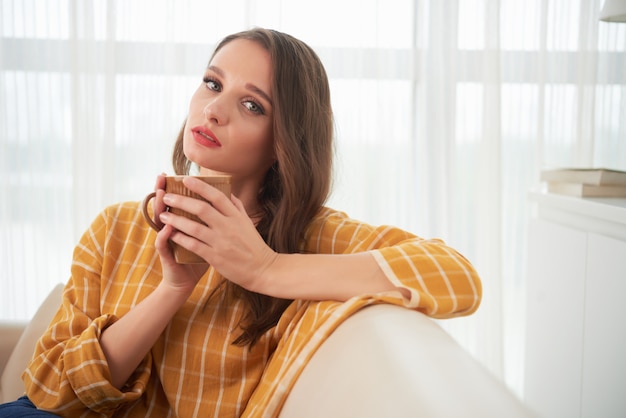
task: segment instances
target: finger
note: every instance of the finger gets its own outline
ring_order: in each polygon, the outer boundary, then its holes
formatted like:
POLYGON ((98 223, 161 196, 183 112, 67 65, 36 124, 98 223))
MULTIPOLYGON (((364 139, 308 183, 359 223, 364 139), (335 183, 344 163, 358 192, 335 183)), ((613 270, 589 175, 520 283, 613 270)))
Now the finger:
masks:
MULTIPOLYGON (((214 225, 223 215, 208 202, 203 200, 181 195, 169 193, 166 193, 163 197, 163 202, 168 206, 198 217, 205 225, 214 225)), ((179 229, 179 225, 177 223, 174 228, 179 229)))
MULTIPOLYGON (((203 241, 196 238, 181 231, 175 229, 169 225, 167 225, 168 228, 172 228, 172 233, 169 238, 169 243, 178 245, 179 248, 184 248, 200 256, 205 262, 210 264, 209 258, 211 255, 210 246, 203 241)), ((175 259, 172 255, 171 258, 175 264, 175 259)))
POLYGON ((166 224, 163 229, 158 233, 155 242, 155 247, 163 263, 175 263, 175 261, 169 241, 173 231, 172 227, 166 224))
POLYGON ((156 195, 153 204, 154 213, 154 217, 155 223, 160 227, 164 226, 159 219, 159 215, 166 210, 166 206, 163 200, 165 185, 165 174, 161 174, 157 176, 155 184, 155 189, 156 195))
POLYGON ((226 196, 223 192, 213 186, 193 177, 187 177, 183 179, 183 183, 192 191, 200 195, 221 213, 227 216, 233 214, 235 208, 230 200, 230 196, 226 196))
POLYGON ((245 212, 245 208, 242 201, 237 197, 235 195, 231 195, 230 197, 231 201, 240 212, 243 210, 244 214, 245 212))
POLYGON ((164 226, 160 220, 160 214, 166 211, 167 207, 164 202, 163 198, 165 194, 164 190, 157 190, 156 195, 153 202, 155 222, 161 227, 164 226))
POLYGON ((204 242, 195 238, 195 237, 186 234, 181 231, 174 231, 170 238, 170 241, 198 255, 206 260, 206 258, 209 253, 208 251, 210 247, 204 242))
POLYGON ((166 173, 162 173, 157 176, 155 184, 155 191, 161 189, 165 189, 166 181, 166 173))
POLYGON ((166 225, 170 226, 173 230, 170 239, 178 243, 177 239, 179 234, 185 235, 195 240, 205 243, 209 242, 209 234, 210 230, 208 226, 184 216, 177 215, 171 212, 163 212, 160 216, 161 221, 166 225))
POLYGON ((242 201, 234 195, 231 195, 231 200, 237 210, 238 210, 239 214, 244 215, 249 219, 252 221, 252 218, 256 217, 261 215, 259 213, 253 214, 255 213, 249 214, 248 214, 246 209, 242 201))

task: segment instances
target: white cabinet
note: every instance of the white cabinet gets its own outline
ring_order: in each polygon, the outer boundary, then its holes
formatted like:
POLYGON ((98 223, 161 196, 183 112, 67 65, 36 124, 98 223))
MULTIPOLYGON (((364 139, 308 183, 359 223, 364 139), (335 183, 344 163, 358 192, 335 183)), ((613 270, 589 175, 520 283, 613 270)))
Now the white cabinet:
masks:
POLYGON ((531 195, 535 208, 535 213, 530 223, 527 280, 527 337, 526 341, 524 401, 544 418, 603 417, 626 417, 626 199, 584 199, 539 193, 531 195))

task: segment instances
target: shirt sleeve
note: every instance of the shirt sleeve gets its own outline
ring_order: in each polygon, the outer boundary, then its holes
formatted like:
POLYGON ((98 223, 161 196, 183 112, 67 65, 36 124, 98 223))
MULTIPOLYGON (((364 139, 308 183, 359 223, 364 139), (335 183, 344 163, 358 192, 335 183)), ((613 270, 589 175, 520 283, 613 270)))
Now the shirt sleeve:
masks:
POLYGON ((102 287, 101 269, 104 261, 104 254, 108 251, 106 242, 112 215, 105 210, 92 224, 79 241, 74 253, 70 279, 65 287, 62 303, 45 334, 39 339, 32 361, 22 375, 28 397, 38 407, 63 416, 91 416, 97 416, 101 413, 108 415, 122 404, 139 399, 150 375, 151 356, 146 357, 123 388, 119 390, 112 385, 108 365, 100 344, 101 332, 117 320, 115 315, 100 311, 102 287))
POLYGON ((392 226, 373 226, 351 219, 343 213, 326 209, 312 222, 307 231, 304 252, 335 254, 344 254, 368 251, 373 255, 381 269, 389 280, 396 286, 407 290, 411 297, 379 295, 385 301, 418 310, 432 317, 445 318, 471 314, 478 308, 482 295, 481 281, 474 267, 465 257, 439 239, 424 239, 408 232, 392 226))

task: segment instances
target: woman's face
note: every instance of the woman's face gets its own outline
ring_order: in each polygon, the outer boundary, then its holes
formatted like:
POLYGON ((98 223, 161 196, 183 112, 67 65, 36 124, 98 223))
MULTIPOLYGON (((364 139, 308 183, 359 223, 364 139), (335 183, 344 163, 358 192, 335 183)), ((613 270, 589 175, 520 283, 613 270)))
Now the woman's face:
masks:
POLYGON ((191 98, 188 118, 184 129, 183 148, 188 159, 200 166, 200 174, 231 174, 233 183, 239 187, 248 184, 256 188, 260 186, 267 171, 275 160, 273 144, 273 106, 271 94, 272 66, 269 52, 256 42, 243 39, 237 39, 225 45, 214 55, 205 73, 203 81, 191 98))

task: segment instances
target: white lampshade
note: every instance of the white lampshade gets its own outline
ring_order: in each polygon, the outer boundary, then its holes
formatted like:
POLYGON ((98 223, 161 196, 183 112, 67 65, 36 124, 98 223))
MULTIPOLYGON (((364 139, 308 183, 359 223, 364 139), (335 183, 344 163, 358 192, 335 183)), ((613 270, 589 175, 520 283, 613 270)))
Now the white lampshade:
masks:
POLYGON ((600 13, 600 20, 608 22, 626 22, 626 0, 606 0, 602 9, 600 13))

